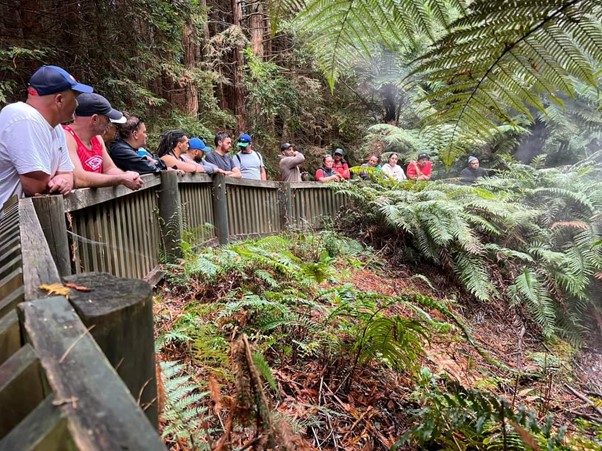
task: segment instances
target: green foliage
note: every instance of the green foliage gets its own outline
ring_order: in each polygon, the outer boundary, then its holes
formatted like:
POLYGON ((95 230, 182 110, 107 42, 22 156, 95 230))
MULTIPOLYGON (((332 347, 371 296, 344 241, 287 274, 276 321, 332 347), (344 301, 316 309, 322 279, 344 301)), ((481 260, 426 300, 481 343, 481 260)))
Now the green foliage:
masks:
POLYGON ((25 65, 33 61, 37 62, 42 60, 52 53, 47 49, 41 48, 33 49, 17 46, 11 46, 7 48, 0 48, 0 105, 8 103, 8 98, 18 89, 23 89, 26 84, 26 80, 20 85, 12 78, 18 74, 18 69, 21 65, 25 65))
POLYGON ((193 449, 202 450, 209 450, 210 446, 201 440, 200 418, 209 419, 208 408, 199 406, 201 401, 208 396, 208 392, 200 392, 198 386, 194 384, 189 375, 184 374, 184 366, 177 362, 160 362, 163 386, 165 391, 165 403, 161 417, 161 421, 165 423, 161 437, 166 440, 185 444, 193 449))
POLYGON ((374 47, 382 45, 390 49, 401 47, 406 49, 412 45, 416 35, 426 34, 434 38, 437 27, 447 25, 458 10, 463 9, 463 1, 453 0, 448 2, 432 1, 389 1, 367 0, 354 1, 340 0, 306 0, 306 8, 294 19, 299 27, 312 37, 311 42, 319 66, 324 72, 331 87, 339 76, 351 68, 360 57, 369 60, 374 47))
MULTIPOLYGON (((359 66, 359 73, 368 74, 366 66, 379 66, 383 48, 388 49, 401 61, 413 54, 414 69, 409 75, 405 69, 398 70, 398 78, 406 81, 405 91, 413 93, 421 92, 423 129, 447 149, 439 154, 447 166, 460 155, 498 139, 500 132, 514 134, 524 132, 525 121, 533 121, 536 113, 554 114, 553 106, 546 110, 545 97, 562 108, 566 99, 585 89, 597 90, 599 64, 602 60, 602 8, 598 0, 533 2, 526 0, 507 2, 500 0, 455 1, 379 0, 336 1, 310 0, 296 20, 305 31, 319 64, 331 86, 344 74, 359 66), (423 41, 429 41, 433 44, 427 48, 423 41)), ((556 142, 565 147, 577 147, 582 141, 573 133, 573 143, 565 137, 557 136, 556 142)))
POLYGON ((594 216, 602 204, 602 187, 598 181, 600 168, 590 165, 561 169, 538 169, 520 164, 510 164, 508 171, 500 171, 497 177, 484 179, 474 186, 461 186, 448 183, 406 184, 391 189, 374 183, 367 186, 350 184, 336 188, 355 200, 356 207, 344 220, 347 227, 362 235, 367 228, 377 227, 379 240, 392 242, 398 258, 410 262, 422 261, 434 264, 455 275, 460 283, 478 299, 485 301, 494 297, 510 299, 511 305, 524 305, 545 336, 561 333, 576 342, 583 333, 588 309, 600 307, 591 293, 596 282, 593 275, 601 269, 602 257, 599 247, 594 246, 600 235, 599 225, 594 216))
POLYGON ((564 428, 554 431, 551 414, 542 423, 538 422, 536 414, 520 407, 516 413, 505 400, 476 390, 466 390, 461 387, 450 384, 449 391, 440 389, 436 386, 436 379, 427 369, 423 369, 421 377, 422 381, 413 396, 422 407, 414 412, 418 424, 410 429, 392 449, 397 449, 402 445, 410 443, 414 446, 441 446, 445 449, 456 450, 466 450, 470 449, 481 450, 530 450, 534 444, 541 449, 567 450, 572 449, 565 445, 564 428))

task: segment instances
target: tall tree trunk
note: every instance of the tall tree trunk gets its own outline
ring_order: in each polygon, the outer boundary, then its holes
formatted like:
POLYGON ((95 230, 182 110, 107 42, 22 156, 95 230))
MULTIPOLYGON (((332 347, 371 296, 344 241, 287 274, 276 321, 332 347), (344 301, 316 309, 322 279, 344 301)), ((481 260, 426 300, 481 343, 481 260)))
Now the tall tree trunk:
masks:
POLYGON ((253 54, 259 57, 263 58, 265 53, 264 48, 265 24, 264 10, 261 0, 254 2, 251 6, 251 14, 249 23, 250 27, 251 42, 253 54))
POLYGON ((193 80, 193 73, 196 68, 197 58, 198 46, 193 38, 195 32, 192 24, 187 20, 184 25, 183 33, 184 65, 186 69, 186 73, 184 77, 181 81, 184 91, 184 112, 196 116, 198 112, 198 90, 193 80))
MULTIPOLYGON (((246 127, 245 108, 244 89, 242 82, 243 64, 244 66, 243 55, 243 49, 238 43, 234 50, 235 62, 235 66, 233 74, 234 104, 234 114, 237 120, 237 127, 239 131, 244 131, 246 127)), ((236 26, 241 27, 242 23, 242 13, 241 0, 231 0, 233 15, 233 24, 236 26)))

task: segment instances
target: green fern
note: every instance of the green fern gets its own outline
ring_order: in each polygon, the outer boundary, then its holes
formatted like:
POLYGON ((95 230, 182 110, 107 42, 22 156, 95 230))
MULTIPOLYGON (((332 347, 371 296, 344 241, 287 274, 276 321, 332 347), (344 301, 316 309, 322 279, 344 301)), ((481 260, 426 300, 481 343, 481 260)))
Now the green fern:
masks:
POLYGON ((209 418, 208 409, 200 406, 200 402, 208 396, 208 392, 200 392, 198 386, 192 382, 191 376, 184 374, 184 365, 177 362, 160 362, 163 385, 165 392, 165 403, 161 417, 161 421, 165 423, 162 433, 162 438, 168 441, 185 442, 189 447, 200 450, 204 449, 209 450, 210 446, 200 440, 199 418, 209 418))
POLYGON ((449 384, 449 391, 445 391, 435 385, 437 380, 432 376, 427 379, 428 386, 419 386, 413 395, 424 406, 413 413, 419 421, 417 425, 413 427, 394 445, 393 449, 410 444, 421 447, 440 446, 446 449, 461 450, 471 449, 482 450, 531 450, 531 442, 543 449, 570 450, 564 443, 564 427, 554 432, 551 414, 542 423, 538 422, 536 414, 521 407, 515 412, 506 401, 476 390, 466 390, 454 384, 449 384))

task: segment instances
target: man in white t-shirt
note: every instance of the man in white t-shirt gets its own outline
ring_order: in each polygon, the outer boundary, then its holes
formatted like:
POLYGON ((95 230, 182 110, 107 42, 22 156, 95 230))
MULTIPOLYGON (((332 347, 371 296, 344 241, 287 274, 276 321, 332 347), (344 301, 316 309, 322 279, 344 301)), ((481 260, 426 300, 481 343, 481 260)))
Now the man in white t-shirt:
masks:
POLYGON ((32 76, 29 82, 27 101, 14 103, 6 106, 0 112, 0 208, 13 195, 20 197, 46 193, 68 194, 73 187, 73 165, 69 157, 64 132, 59 124, 73 120, 77 103, 76 96, 82 92, 92 93, 93 88, 79 83, 68 73, 58 66, 42 66, 32 76))
POLYGON ((233 158, 235 167, 240 169, 242 178, 258 180, 267 180, 267 176, 262 157, 260 153, 252 149, 252 139, 250 135, 242 133, 238 139, 237 146, 240 150, 233 158))

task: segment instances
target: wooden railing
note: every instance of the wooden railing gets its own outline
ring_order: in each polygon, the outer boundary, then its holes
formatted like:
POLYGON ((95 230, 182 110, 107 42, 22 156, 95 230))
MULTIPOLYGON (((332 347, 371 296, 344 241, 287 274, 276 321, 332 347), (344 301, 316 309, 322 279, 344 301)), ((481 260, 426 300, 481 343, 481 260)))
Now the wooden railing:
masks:
MULTIPOLYGON (((101 290, 97 288, 96 294, 86 293, 86 298, 78 303, 77 296, 72 296, 71 303, 63 296, 49 297, 40 285, 60 284, 60 277, 35 210, 32 199, 24 199, 6 206, 0 217, 0 451, 28 450, 165 449, 157 433, 157 405, 148 402, 157 396, 155 391, 151 293, 150 286, 124 290, 139 294, 123 303, 124 296, 113 288, 119 281, 102 279, 96 285, 110 285, 112 303, 105 299, 98 303, 90 301, 100 296, 101 290), (127 327, 136 329, 136 354, 124 346, 113 344, 127 327), (149 405, 146 416, 133 396, 149 405), (93 306, 102 305, 101 314, 89 314, 93 306), (111 363, 104 355, 111 355, 111 348, 115 354, 111 363), (118 320, 122 316, 134 324, 118 320)), ((120 278, 122 285, 132 282, 120 278)))
POLYGON ((68 196, 42 196, 21 200, 6 206, 0 217, 0 450, 125 449, 164 449, 156 430, 158 420, 152 325, 152 299, 150 285, 137 279, 152 277, 161 259, 170 260, 180 255, 183 239, 196 246, 308 227, 321 228, 325 218, 333 218, 343 201, 326 185, 315 183, 294 184, 233 179, 221 176, 193 175, 180 176, 171 171, 157 176, 144 176, 144 189, 134 192, 122 187, 76 190, 68 196), (41 285, 60 284, 62 280, 90 288, 90 292, 50 297, 41 285))
POLYGON ((46 235, 53 244, 51 251, 61 275, 95 272, 106 272, 120 277, 143 278, 153 281, 160 262, 170 260, 180 255, 180 244, 185 241, 194 247, 244 238, 276 234, 286 230, 311 228, 319 229, 334 218, 343 202, 342 198, 334 193, 330 186, 314 182, 292 183, 247 180, 201 174, 178 176, 174 170, 157 175, 144 175, 144 187, 136 193, 122 187, 76 190, 64 199, 59 196, 48 196, 33 199, 46 235), (60 216, 66 212, 65 220, 60 216))

